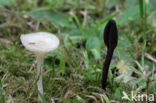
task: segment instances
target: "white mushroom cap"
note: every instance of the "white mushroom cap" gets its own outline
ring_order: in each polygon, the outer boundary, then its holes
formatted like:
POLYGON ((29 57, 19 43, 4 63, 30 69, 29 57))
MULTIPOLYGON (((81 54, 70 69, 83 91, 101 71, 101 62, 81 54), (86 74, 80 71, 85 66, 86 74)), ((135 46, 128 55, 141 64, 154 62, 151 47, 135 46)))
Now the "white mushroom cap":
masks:
POLYGON ((59 45, 59 39, 53 34, 46 32, 39 32, 35 33, 31 33, 23 35, 22 34, 20 38, 22 43, 28 50, 39 53, 45 53, 55 50, 59 45))

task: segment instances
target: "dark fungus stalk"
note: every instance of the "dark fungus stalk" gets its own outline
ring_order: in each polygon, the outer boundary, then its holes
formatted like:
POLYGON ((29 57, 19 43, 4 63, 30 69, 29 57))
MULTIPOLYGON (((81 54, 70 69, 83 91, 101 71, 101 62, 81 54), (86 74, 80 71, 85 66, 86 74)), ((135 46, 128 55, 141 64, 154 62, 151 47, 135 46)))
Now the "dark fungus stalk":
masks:
POLYGON ((118 32, 116 24, 114 20, 110 20, 107 24, 104 31, 104 42, 107 47, 107 53, 105 61, 103 66, 102 79, 102 89, 104 89, 105 91, 106 85, 108 74, 110 64, 113 54, 115 48, 116 48, 118 41, 118 32))

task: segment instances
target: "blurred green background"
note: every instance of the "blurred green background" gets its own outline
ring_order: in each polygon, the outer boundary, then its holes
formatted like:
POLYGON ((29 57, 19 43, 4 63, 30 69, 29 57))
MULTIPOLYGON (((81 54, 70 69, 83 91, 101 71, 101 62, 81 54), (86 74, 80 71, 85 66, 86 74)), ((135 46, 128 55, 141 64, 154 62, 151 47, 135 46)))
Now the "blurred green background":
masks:
POLYGON ((0 0, 0 80, 0 103, 34 103, 39 102, 37 98, 36 81, 36 63, 34 55, 23 47, 19 39, 21 34, 43 31, 50 32, 57 35, 61 42, 60 47, 54 52, 48 53, 44 64, 43 84, 44 90, 44 96, 43 98, 45 103, 101 103, 119 103, 123 102, 130 103, 134 100, 122 100, 123 92, 124 91, 130 95, 130 91, 134 91, 136 93, 151 94, 156 95, 156 5, 156 0, 0 0), (117 23, 119 35, 119 41, 112 60, 109 72, 107 91, 101 91, 101 79, 102 69, 106 54, 107 49, 103 40, 103 33, 105 25, 110 19, 114 19, 117 23))

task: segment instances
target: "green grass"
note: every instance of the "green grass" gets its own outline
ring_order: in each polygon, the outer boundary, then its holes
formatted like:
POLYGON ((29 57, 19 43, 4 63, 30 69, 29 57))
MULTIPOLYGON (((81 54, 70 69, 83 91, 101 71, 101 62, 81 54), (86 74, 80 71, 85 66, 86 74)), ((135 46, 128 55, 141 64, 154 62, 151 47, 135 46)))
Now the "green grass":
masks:
POLYGON ((155 71, 156 63, 148 57, 143 55, 146 53, 150 54, 155 60, 156 56, 156 33, 155 26, 152 24, 156 13, 153 9, 155 6, 152 0, 148 3, 143 0, 138 1, 132 0, 121 0, 117 1, 113 0, 98 0, 94 1, 88 0, 62 0, 59 2, 56 0, 45 0, 40 8, 37 5, 37 0, 29 1, 14 0, 10 3, 3 1, 3 4, 0 4, 0 80, 1 78, 0 87, 0 103, 10 102, 13 103, 34 103, 38 102, 38 94, 41 94, 37 91, 36 84, 37 79, 36 74, 37 70, 36 65, 36 61, 34 55, 23 47, 20 41, 20 35, 27 33, 41 31, 45 31, 53 33, 57 35, 62 43, 56 51, 48 53, 44 63, 43 83, 44 91, 44 95, 42 97, 44 103, 50 103, 53 101, 61 103, 90 103, 97 102, 101 103, 105 101, 106 103, 117 102, 122 102, 131 103, 131 100, 122 100, 123 92, 129 93, 132 91, 136 91, 145 94, 152 94, 156 95, 156 76, 155 71), (103 40, 103 32, 105 25, 110 19, 116 20, 119 32, 119 39, 118 46, 115 51, 114 57, 111 63, 108 79, 108 85, 106 91, 101 90, 101 80, 102 68, 106 53, 106 47, 103 40), (84 27, 84 14, 87 10, 86 23, 84 27), (114 5, 118 6, 119 9, 113 10, 114 5), (104 4, 98 4, 103 2, 104 4))
POLYGON ((0 93, 1 97, 0 95, 1 99, 0 97, 1 103, 5 103, 5 95, 4 90, 2 86, 1 79, 0 82, 0 93))

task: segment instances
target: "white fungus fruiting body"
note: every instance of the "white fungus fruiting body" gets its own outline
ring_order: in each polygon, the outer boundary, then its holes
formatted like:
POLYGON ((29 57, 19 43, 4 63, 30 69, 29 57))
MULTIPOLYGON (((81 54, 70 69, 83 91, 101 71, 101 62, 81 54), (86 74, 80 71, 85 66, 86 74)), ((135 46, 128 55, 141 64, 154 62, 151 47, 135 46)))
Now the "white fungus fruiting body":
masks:
MULTIPOLYGON (((37 83, 38 88, 39 92, 43 95, 42 77, 43 66, 43 62, 45 55, 45 53, 55 50, 59 45, 59 39, 53 34, 46 32, 38 32, 36 33, 31 33, 23 35, 22 34, 20 38, 21 40, 21 41, 25 48, 27 48, 29 50, 34 52, 36 56, 37 60, 37 75, 39 79, 37 83)), ((42 97, 38 96, 39 100, 41 100, 41 98, 42 97)))
POLYGON ((56 49, 59 45, 59 39, 53 34, 46 32, 39 32, 35 33, 32 33, 24 35, 21 35, 21 40, 23 45, 29 50, 35 52, 39 52, 44 53, 52 51, 56 49))

